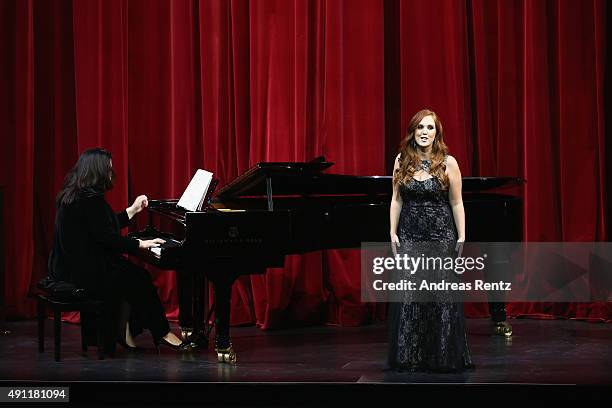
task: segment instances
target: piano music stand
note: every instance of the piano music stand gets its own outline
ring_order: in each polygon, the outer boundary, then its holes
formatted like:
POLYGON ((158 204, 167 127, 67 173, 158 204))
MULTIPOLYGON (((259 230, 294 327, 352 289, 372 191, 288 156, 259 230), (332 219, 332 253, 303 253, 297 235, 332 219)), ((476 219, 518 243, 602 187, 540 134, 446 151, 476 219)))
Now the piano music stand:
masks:
POLYGON ((197 208, 198 211, 203 211, 205 212, 211 209, 212 209, 211 203, 212 201, 212 197, 217 187, 219 182, 219 178, 213 178, 211 181, 204 199, 202 202, 202 205, 197 208))

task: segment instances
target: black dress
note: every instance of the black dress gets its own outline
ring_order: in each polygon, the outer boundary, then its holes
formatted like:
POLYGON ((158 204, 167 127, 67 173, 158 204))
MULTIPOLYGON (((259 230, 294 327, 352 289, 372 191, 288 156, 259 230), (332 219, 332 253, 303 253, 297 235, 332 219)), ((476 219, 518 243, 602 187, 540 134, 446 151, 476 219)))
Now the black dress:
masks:
MULTIPOLYGON (((412 371, 458 372, 473 366, 465 329, 463 306, 456 291, 435 292, 433 301, 420 301, 417 294, 406 290, 400 301, 390 303, 388 320, 389 338, 388 364, 390 369, 412 371)), ((420 243, 436 243, 427 245, 434 247, 437 253, 441 250, 450 254, 455 248, 457 237, 453 214, 449 203, 448 190, 444 189, 436 177, 420 181, 413 179, 399 187, 403 202, 397 232, 400 243, 400 251, 406 251, 420 243)), ((437 271, 437 279, 452 280, 454 272, 437 271)), ((423 161, 422 169, 428 173, 430 161, 423 161)))
MULTIPOLYGON (((129 224, 129 218, 125 211, 115 214, 102 195, 90 195, 79 198, 69 205, 63 205, 58 208, 56 217, 53 248, 49 258, 49 273, 53 279, 71 282, 84 289, 87 296, 104 301, 104 340, 107 351, 114 350, 116 339, 123 334, 118 331, 121 308, 125 301, 130 307, 130 328, 133 335, 139 334, 143 328, 148 328, 156 340, 169 333, 169 325, 162 305, 148 271, 130 262, 121 254, 137 252, 139 245, 137 240, 121 236, 119 230, 129 224)), ((91 316, 81 313, 81 321, 86 329, 86 334, 92 335, 91 316)))

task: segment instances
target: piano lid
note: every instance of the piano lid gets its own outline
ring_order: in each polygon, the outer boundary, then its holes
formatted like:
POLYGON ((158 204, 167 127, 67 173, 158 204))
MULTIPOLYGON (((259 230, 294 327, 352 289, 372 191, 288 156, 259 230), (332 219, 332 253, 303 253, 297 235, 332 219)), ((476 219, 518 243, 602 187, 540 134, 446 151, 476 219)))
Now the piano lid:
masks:
POLYGON ((270 179, 273 196, 284 195, 323 195, 372 194, 387 194, 389 189, 389 182, 385 176, 360 176, 329 174, 321 173, 335 163, 325 161, 322 157, 316 161, 308 162, 263 162, 259 163, 220 189, 216 195, 216 199, 224 199, 248 196, 267 196, 267 190, 266 179, 270 179))
MULTIPOLYGON (((266 179, 270 179, 273 196, 286 195, 348 195, 352 194, 367 195, 391 195, 391 176, 362 176, 331 174, 322 173, 335 163, 325 161, 322 156, 310 162, 263 162, 259 163, 220 189, 215 196, 217 200, 245 197, 267 196, 267 190, 266 179)), ((463 177, 463 191, 467 192, 480 191, 521 184, 524 180, 514 177, 463 177)))

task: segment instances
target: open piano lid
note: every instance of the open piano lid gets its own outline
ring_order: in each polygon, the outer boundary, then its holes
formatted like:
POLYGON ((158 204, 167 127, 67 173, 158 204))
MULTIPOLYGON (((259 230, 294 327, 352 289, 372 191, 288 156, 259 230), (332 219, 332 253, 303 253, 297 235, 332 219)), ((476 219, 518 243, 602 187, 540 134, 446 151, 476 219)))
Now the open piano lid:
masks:
POLYGON ((216 198, 223 199, 245 197, 267 196, 267 190, 266 179, 270 179, 273 195, 314 195, 379 194, 389 194, 388 176, 361 176, 330 174, 322 173, 335 163, 325 161, 325 157, 319 157, 311 162, 263 162, 259 163, 217 191, 216 198))
MULTIPOLYGON (((267 192, 266 179, 270 178, 273 195, 315 195, 382 194, 391 195, 391 176, 361 176, 334 174, 326 174, 322 172, 330 167, 335 163, 325 161, 325 157, 319 157, 311 162, 260 162, 219 190, 216 195, 217 199, 266 196, 267 192)), ((525 180, 515 177, 463 177, 463 192, 482 191, 503 187, 508 187, 521 184, 525 180)))

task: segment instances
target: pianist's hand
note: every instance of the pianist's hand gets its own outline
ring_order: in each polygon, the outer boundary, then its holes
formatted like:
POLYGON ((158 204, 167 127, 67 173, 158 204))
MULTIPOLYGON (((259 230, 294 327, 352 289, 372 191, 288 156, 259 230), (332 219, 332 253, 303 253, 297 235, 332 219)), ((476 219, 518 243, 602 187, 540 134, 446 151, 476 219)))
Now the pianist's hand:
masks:
POLYGON ((145 208, 148 206, 148 199, 146 195, 141 195, 136 198, 131 206, 126 209, 126 210, 130 219, 136 214, 140 212, 145 208))
POLYGON ((161 244, 165 243, 165 240, 158 238, 154 238, 156 239, 148 240, 138 240, 139 242, 139 248, 143 249, 147 249, 155 247, 157 247, 161 244))

